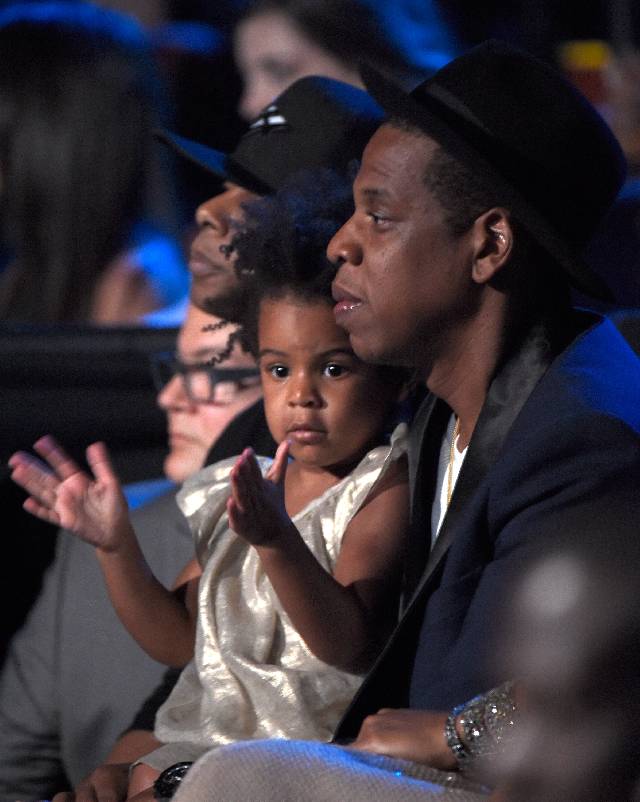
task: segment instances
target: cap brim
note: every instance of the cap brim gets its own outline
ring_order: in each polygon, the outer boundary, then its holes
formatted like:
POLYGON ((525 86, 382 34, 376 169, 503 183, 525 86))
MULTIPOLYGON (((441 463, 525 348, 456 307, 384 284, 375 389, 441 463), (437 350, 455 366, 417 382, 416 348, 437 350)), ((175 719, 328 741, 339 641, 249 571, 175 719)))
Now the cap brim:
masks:
POLYGON ((236 184, 258 195, 270 194, 275 190, 236 161, 233 156, 214 149, 165 130, 155 130, 154 137, 167 144, 180 155, 197 165, 221 181, 236 184))
POLYGON ((176 134, 165 130, 155 130, 154 137, 168 145, 180 155, 199 166, 222 181, 231 180, 228 171, 228 155, 176 134))
POLYGON ((389 118, 396 117, 413 124, 435 140, 443 149, 478 171, 505 198, 505 202, 514 215, 566 274, 570 283, 592 297, 607 301, 613 301, 611 292, 605 283, 590 267, 582 257, 524 195, 502 174, 493 161, 472 142, 470 137, 465 137, 461 130, 479 130, 471 117, 465 118, 463 109, 448 110, 434 97, 432 107, 426 104, 431 99, 426 96, 425 103, 417 101, 407 92, 388 78, 369 65, 362 65, 361 73, 366 89, 382 107, 389 118))

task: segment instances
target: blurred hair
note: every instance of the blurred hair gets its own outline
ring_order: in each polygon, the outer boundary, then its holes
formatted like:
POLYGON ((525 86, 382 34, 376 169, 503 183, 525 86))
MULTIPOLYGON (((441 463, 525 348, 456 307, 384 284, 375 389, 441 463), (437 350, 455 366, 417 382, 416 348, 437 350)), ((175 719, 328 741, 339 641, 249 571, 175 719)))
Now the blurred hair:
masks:
POLYGON ((424 78, 424 73, 439 70, 459 49, 451 30, 446 26, 434 2, 381 2, 374 0, 255 0, 248 7, 240 19, 247 19, 268 13, 278 13, 287 16, 309 39, 334 56, 342 63, 357 71, 360 65, 366 62, 404 84, 413 84, 424 78))
POLYGON ((260 304, 263 298, 275 299, 292 296, 304 302, 322 301, 332 305, 331 283, 336 271, 326 256, 326 248, 332 236, 351 214, 353 207, 350 184, 347 179, 328 169, 309 171, 275 194, 245 205, 245 224, 233 243, 237 253, 235 267, 240 279, 243 298, 242 335, 246 346, 257 356, 258 344, 258 321, 260 304))
POLYGON ((161 86, 148 42, 141 28, 130 18, 86 3, 16 3, 0 12, 0 205, 3 243, 9 249, 11 264, 0 282, 0 317, 6 320, 60 321, 84 318, 98 273, 127 243, 133 225, 142 218, 151 176, 151 130, 161 123, 161 86))

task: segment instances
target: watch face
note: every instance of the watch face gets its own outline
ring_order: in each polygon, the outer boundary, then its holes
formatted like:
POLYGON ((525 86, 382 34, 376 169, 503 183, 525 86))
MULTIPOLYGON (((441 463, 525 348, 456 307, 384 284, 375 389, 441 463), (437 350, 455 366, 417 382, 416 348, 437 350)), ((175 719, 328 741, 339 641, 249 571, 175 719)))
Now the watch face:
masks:
POLYGON ((170 799, 174 794, 181 781, 191 766, 193 762, 180 762, 169 767, 163 771, 153 785, 154 797, 157 800, 163 800, 170 799))

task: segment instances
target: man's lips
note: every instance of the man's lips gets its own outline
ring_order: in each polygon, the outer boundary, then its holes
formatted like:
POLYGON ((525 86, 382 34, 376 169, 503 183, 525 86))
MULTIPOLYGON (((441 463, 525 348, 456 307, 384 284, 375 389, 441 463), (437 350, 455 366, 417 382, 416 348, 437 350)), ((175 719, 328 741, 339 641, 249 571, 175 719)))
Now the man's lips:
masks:
POLYGON ((228 262, 222 263, 217 263, 212 260, 200 252, 191 250, 189 260, 189 270, 195 276, 200 277, 204 277, 229 273, 231 269, 228 262))
POLYGON ((334 283, 332 290, 333 297, 336 302, 333 310, 336 318, 346 316, 362 305, 362 300, 356 296, 350 293, 338 285, 334 283))

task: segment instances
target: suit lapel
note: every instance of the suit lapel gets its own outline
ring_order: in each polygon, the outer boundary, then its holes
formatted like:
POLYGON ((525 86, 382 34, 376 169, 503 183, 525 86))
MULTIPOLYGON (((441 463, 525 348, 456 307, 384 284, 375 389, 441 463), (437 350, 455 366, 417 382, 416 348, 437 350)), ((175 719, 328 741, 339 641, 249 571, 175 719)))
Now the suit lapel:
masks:
MULTIPOLYGON (((445 556, 453 540, 457 525, 472 496, 497 458, 506 437, 514 421, 537 383, 548 367, 553 356, 544 326, 538 324, 529 332, 520 349, 505 362, 492 382, 472 436, 451 500, 435 544, 429 556, 422 578, 417 586, 407 610, 427 585, 445 556)), ((416 522, 422 524, 423 537, 428 536, 430 516, 426 514, 430 499, 413 499, 413 512, 422 511, 416 522)), ((421 442, 429 451, 430 423, 442 402, 433 403, 428 416, 422 425, 421 442)), ((423 458, 414 470, 417 492, 421 491, 420 477, 425 469, 423 458)))
MULTIPOLYGON (((478 421, 435 547, 430 555, 423 575, 395 630, 359 689, 337 729, 336 738, 355 737, 365 716, 377 710, 384 699, 384 706, 407 706, 412 662, 431 582, 440 575, 438 571, 452 542, 468 501, 478 488, 497 458, 509 431, 529 396, 555 356, 575 334, 564 343, 556 342, 553 348, 544 326, 540 325, 531 329, 518 350, 504 363, 491 384, 478 421)), ((425 457, 432 453, 430 442, 437 427, 438 407, 448 408, 433 397, 426 400, 416 419, 412 434, 415 441, 410 448, 410 476, 415 497, 412 501, 412 511, 416 514, 414 535, 428 537, 430 533, 428 508, 432 498, 418 497, 422 490, 421 477, 425 478, 425 457), (422 523, 422 533, 418 528, 422 523)), ((584 315, 589 326, 593 323, 593 315, 584 315)))

